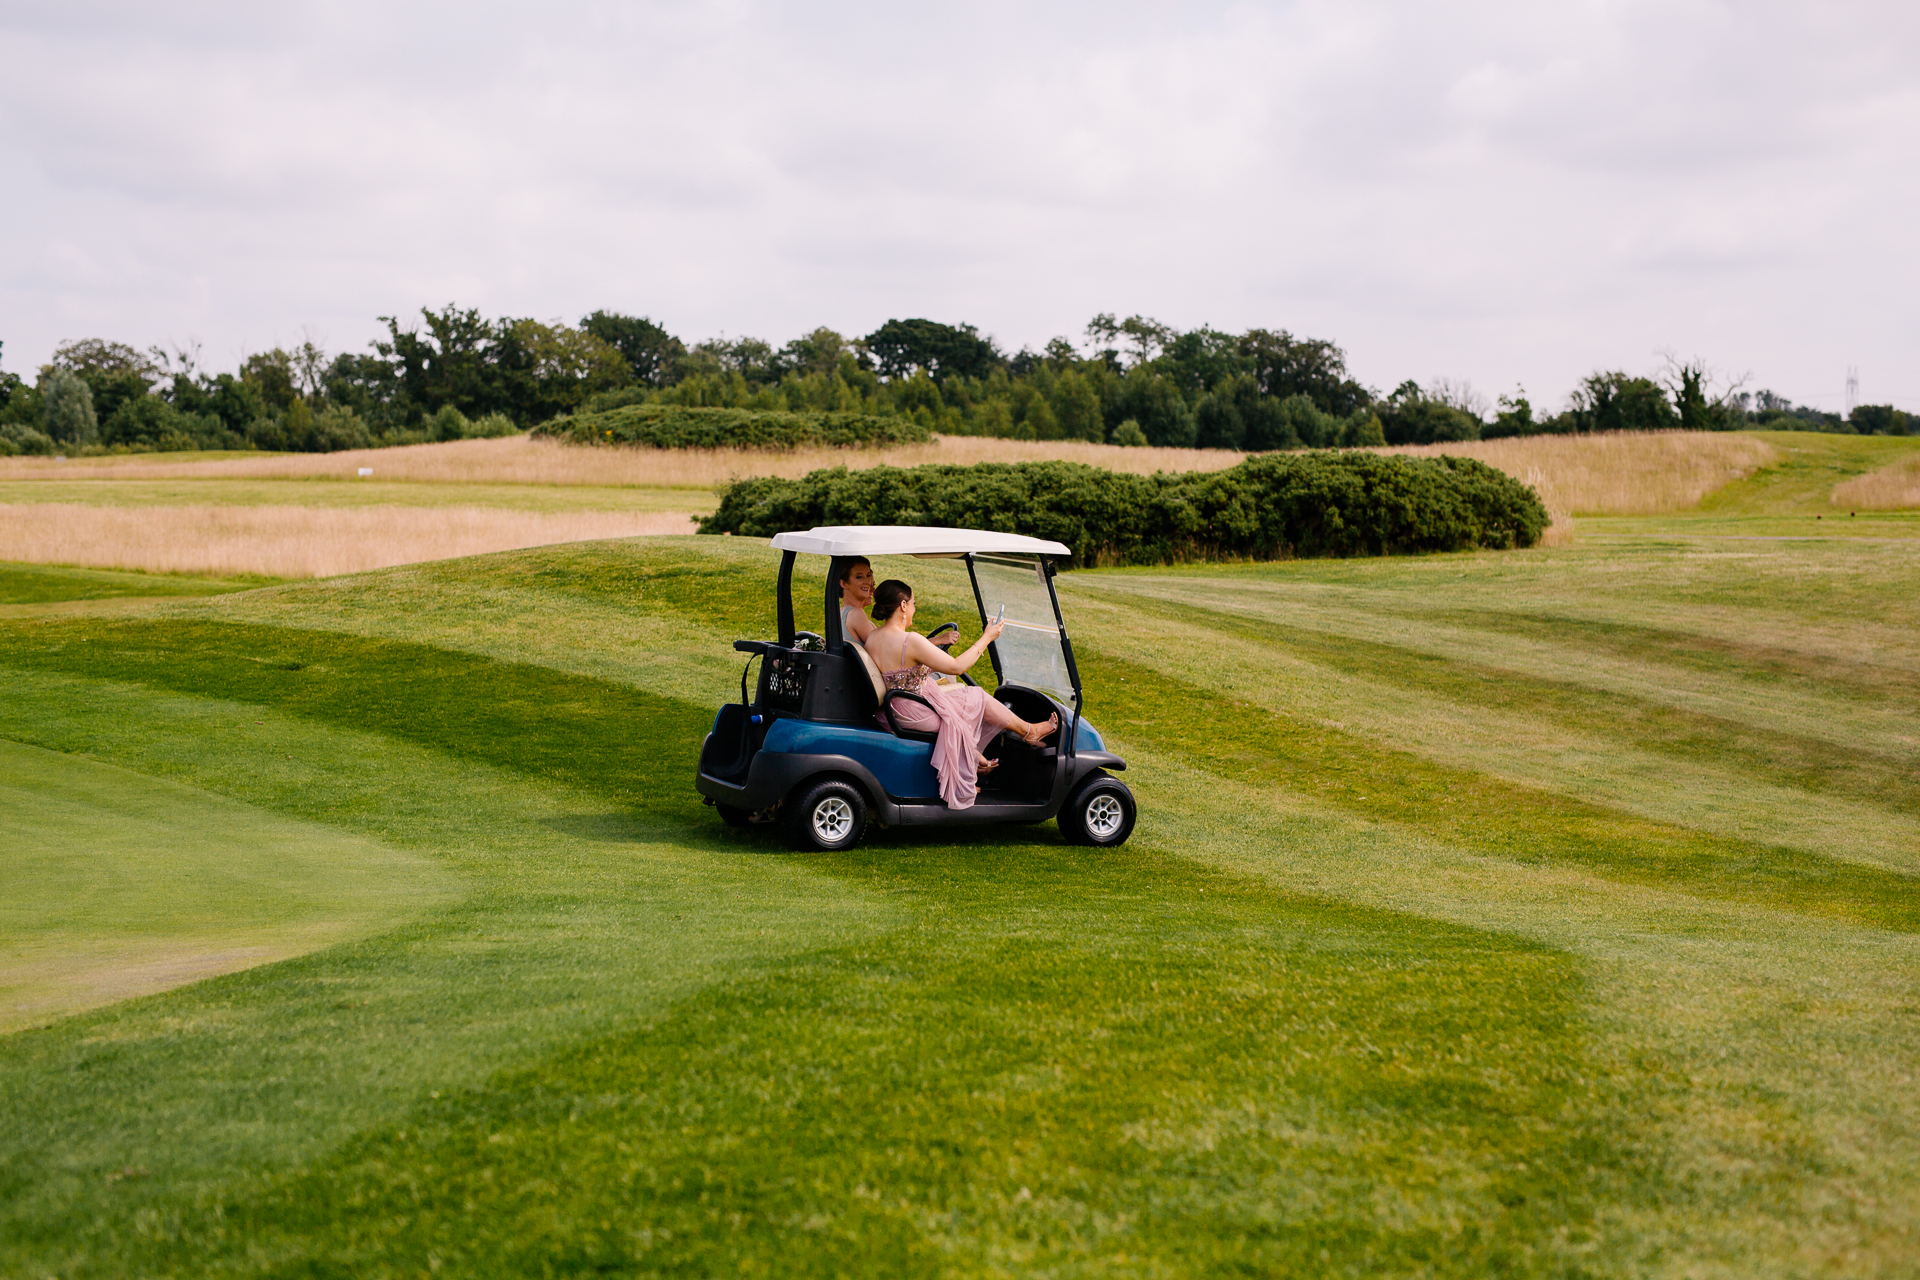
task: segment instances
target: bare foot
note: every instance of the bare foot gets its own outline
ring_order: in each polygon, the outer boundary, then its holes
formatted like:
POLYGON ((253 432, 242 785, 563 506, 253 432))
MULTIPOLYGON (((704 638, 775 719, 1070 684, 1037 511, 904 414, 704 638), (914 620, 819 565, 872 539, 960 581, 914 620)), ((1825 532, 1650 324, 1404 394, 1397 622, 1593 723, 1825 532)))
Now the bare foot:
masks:
POLYGON ((1024 742, 1031 747, 1040 747, 1059 727, 1058 714, 1054 713, 1045 724, 1030 724, 1022 736, 1024 742))
POLYGON ((983 774, 990 773, 999 767, 1001 761, 980 756, 977 763, 977 774, 983 774))

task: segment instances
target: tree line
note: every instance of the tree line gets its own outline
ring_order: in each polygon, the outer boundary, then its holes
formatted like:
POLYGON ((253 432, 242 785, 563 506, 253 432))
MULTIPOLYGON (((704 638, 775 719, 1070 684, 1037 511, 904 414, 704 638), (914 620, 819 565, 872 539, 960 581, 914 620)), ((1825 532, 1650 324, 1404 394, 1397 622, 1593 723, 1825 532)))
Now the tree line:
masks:
POLYGON ((896 318, 857 338, 822 327, 777 347, 759 338, 717 338, 689 345, 649 318, 599 310, 572 325, 481 315, 449 304, 410 320, 381 317, 386 333, 363 352, 328 353, 311 341, 250 356, 231 372, 208 372, 193 347, 145 350, 98 338, 64 343, 32 382, 0 369, 0 453, 226 449, 317 451, 506 435, 579 414, 643 405, 906 416, 931 431, 1028 439, 1268 451, 1619 430, 1777 428, 1905 435, 1913 420, 1890 405, 1857 407, 1847 419, 1793 404, 1771 392, 1717 388, 1704 365, 1671 360, 1652 376, 1600 370, 1582 380, 1562 411, 1538 416, 1523 390, 1491 402, 1463 381, 1405 382, 1384 395, 1352 378, 1339 345, 1278 330, 1176 329, 1143 316, 1096 315, 1077 341, 1064 337, 1010 354, 971 325, 896 318))

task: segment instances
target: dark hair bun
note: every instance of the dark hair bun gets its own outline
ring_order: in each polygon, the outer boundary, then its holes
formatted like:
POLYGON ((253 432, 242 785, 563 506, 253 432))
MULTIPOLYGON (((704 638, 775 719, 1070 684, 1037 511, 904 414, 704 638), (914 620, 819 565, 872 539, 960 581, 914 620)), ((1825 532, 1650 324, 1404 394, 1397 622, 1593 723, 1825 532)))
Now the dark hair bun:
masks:
POLYGON ((911 587, 902 580, 889 579, 880 583, 875 589, 871 616, 877 622, 884 622, 891 618, 905 600, 910 599, 913 595, 911 587))

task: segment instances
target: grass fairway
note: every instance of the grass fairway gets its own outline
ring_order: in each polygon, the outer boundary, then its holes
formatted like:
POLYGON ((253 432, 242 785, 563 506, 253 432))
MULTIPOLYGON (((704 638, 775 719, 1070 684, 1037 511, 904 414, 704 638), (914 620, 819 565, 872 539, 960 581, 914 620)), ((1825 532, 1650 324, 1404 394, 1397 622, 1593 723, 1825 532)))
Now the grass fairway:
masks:
POLYGON ((0 562, 0 608, 13 608, 15 616, 27 612, 26 606, 139 598, 208 596, 249 589, 271 579, 226 579, 73 568, 60 568, 0 562))
POLYGON ((391 929, 454 895, 457 883, 436 863, 319 824, 295 822, 209 793, 61 753, 0 741, 0 824, 8 834, 7 891, 0 910, 0 1033, 52 1021, 66 1014, 391 929))
MULTIPOLYGON (((732 639, 771 631, 774 555, 741 539, 664 538, 553 547, 212 596, 147 599, 109 615, 0 618, 0 760, 61 761, 45 784, 17 774, 26 807, 115 778, 99 805, 182 825, 155 796, 219 797, 228 810, 430 866, 454 891, 397 923, 325 948, 0 1036, 0 1275, 824 1275, 1911 1276, 1920 1271, 1920 538, 1830 536, 1776 470, 1763 470, 1701 512, 1644 528, 1582 519, 1573 544, 1517 553, 1064 574, 1060 584, 1090 685, 1088 714, 1131 763, 1142 819, 1130 845, 1105 855, 1061 845, 1052 827, 876 836, 853 854, 801 859, 702 810, 688 785, 692 753, 716 703, 738 693, 732 639), (1818 536, 1724 536, 1734 518, 1822 528, 1818 536)), ((934 620, 959 610, 951 564, 877 565, 917 583, 934 620)))

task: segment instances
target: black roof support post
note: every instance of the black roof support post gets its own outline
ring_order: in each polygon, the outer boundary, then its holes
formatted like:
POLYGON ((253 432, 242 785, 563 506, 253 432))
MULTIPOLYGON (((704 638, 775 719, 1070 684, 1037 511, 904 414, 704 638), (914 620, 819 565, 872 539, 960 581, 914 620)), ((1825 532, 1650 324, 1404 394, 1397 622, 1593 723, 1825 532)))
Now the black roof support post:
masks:
POLYGON ((789 550, 783 553, 779 573, 777 593, 777 620, 779 644, 785 648, 791 648, 795 639, 795 628, 791 588, 793 567, 796 559, 796 552, 789 550))
POLYGON ((827 653, 842 653, 845 646, 842 628, 839 599, 840 595, 840 580, 850 571, 848 558, 836 556, 830 558, 825 594, 825 612, 823 636, 827 653))

